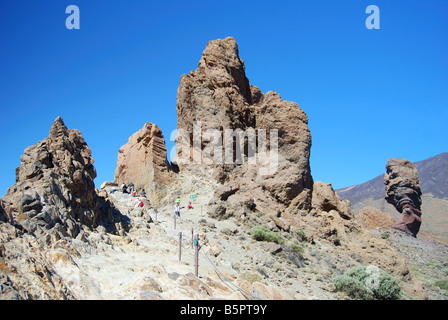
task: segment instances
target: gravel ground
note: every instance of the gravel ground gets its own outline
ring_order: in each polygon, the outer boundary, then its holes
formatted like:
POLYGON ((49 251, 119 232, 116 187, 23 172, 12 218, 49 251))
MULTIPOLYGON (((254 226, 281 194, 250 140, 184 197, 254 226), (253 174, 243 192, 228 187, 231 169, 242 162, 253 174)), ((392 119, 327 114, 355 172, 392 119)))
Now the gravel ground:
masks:
POLYGON ((428 294, 429 299, 436 300, 448 300, 448 290, 439 288, 435 283, 442 280, 448 281, 448 246, 440 242, 419 237, 415 238, 404 233, 393 229, 386 229, 378 228, 372 232, 386 239, 406 260, 412 275, 424 283, 424 287, 428 294))

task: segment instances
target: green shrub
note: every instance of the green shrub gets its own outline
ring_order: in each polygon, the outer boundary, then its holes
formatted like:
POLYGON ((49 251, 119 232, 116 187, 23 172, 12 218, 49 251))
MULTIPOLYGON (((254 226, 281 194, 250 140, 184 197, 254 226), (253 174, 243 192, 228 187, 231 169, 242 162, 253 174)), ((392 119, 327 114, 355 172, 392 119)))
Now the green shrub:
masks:
POLYGON ((375 266, 370 265, 368 266, 360 266, 352 268, 345 272, 344 274, 333 279, 333 283, 335 284, 337 290, 347 293, 351 298, 358 299, 370 300, 374 299, 383 300, 396 300, 401 298, 401 289, 395 279, 379 268, 375 266))
POLYGON ((374 297, 373 292, 358 280, 354 278, 344 275, 333 278, 333 282, 336 287, 337 291, 345 292, 348 296, 354 299, 365 300, 373 300, 374 297))
POLYGON ((390 234, 388 233, 383 233, 382 235, 381 233, 381 238, 384 239, 388 239, 390 236, 390 234))
POLYGON ((306 235, 303 229, 301 228, 297 228, 294 230, 296 234, 302 241, 306 239, 306 235))
POLYGON ((442 289, 447 290, 448 290, 448 280, 439 280, 434 283, 434 285, 435 285, 442 289))
POLYGON ((303 255, 304 251, 303 247, 298 244, 294 243, 292 243, 289 245, 289 249, 294 252, 300 255, 301 256, 303 255))
POLYGON ((256 226, 251 229, 251 234, 254 238, 255 240, 259 241, 263 241, 274 242, 280 244, 284 243, 284 239, 283 238, 279 233, 271 231, 265 227, 261 226, 256 226))

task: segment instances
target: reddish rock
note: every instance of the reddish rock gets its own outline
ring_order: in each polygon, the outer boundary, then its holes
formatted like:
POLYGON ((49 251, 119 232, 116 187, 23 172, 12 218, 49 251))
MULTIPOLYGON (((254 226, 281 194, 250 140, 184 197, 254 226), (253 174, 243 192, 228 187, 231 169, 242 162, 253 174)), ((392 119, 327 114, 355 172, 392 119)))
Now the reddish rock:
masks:
POLYGON ((133 183, 137 191, 145 189, 148 197, 153 201, 159 201, 165 194, 165 186, 171 182, 172 178, 172 174, 171 167, 167 159, 167 152, 165 144, 165 140, 161 130, 157 125, 147 122, 142 128, 131 136, 126 144, 119 149, 117 163, 117 167, 115 173, 115 182, 120 185, 123 183, 128 184, 133 183))
POLYGON ((419 231, 421 224, 421 197, 422 193, 420 189, 418 172, 415 164, 405 159, 390 158, 386 166, 386 173, 384 177, 384 183, 386 187, 386 194, 385 198, 387 202, 395 206, 395 207, 401 214, 397 223, 393 225, 393 228, 407 233, 415 237, 419 231))

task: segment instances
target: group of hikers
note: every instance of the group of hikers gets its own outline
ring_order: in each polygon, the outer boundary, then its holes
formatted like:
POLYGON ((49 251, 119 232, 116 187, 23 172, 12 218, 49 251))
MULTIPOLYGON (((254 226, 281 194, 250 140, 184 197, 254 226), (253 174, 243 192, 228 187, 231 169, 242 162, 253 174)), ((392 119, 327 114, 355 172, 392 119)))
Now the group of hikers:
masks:
MULTIPOLYGON (((184 208, 186 207, 181 207, 180 202, 181 204, 181 199, 179 198, 177 198, 175 208, 175 213, 179 218, 180 216, 180 210, 184 208)), ((191 203, 191 201, 189 201, 188 208, 189 209, 193 209, 193 207, 191 203)))
MULTIPOLYGON (((129 184, 122 183, 120 187, 120 191, 124 194, 131 194, 133 198, 134 197, 137 197, 137 192, 133 183, 129 183, 129 184)), ((177 198, 175 202, 175 213, 179 218, 180 216, 180 210, 186 207, 181 207, 181 199, 177 198)), ((134 202, 134 207, 144 207, 144 203, 141 199, 136 198, 134 202)), ((148 203, 149 203, 149 199, 146 198, 146 193, 144 188, 140 192, 140 197, 143 197, 147 199, 148 203)), ((193 209, 193 206, 190 200, 187 207, 189 209, 193 209)), ((117 191, 119 191, 114 187, 113 187, 110 192, 113 193, 117 191)))
MULTIPOLYGON (((137 191, 136 191, 133 183, 131 183, 128 185, 124 183, 123 183, 120 188, 121 192, 124 194, 130 194, 134 197, 138 196, 137 195, 137 191)), ((146 194, 145 189, 142 189, 140 193, 141 198, 142 197, 146 197, 146 194)), ((111 193, 113 193, 118 190, 117 189, 116 190, 114 186, 111 190, 111 193)))
MULTIPOLYGON (((130 194, 133 196, 131 197, 136 197, 134 204, 135 207, 144 207, 144 203, 142 200, 138 199, 137 192, 133 183, 128 184, 122 183, 120 187, 120 191, 124 194, 130 194)), ((147 199, 147 200, 149 204, 149 199, 146 198, 146 194, 146 193, 145 189, 141 189, 139 197, 140 197, 147 199)), ((113 193, 117 191, 119 191, 114 187, 113 187, 110 192, 113 193)))

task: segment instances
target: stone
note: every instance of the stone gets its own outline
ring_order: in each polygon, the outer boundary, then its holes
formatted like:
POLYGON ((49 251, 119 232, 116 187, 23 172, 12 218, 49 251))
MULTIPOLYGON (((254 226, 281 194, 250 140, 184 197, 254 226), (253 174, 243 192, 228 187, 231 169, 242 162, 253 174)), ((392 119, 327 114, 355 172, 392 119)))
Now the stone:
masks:
POLYGON ((312 206, 315 210, 329 212, 332 210, 336 210, 342 218, 349 220, 353 218, 353 213, 351 212, 350 203, 348 200, 341 200, 337 194, 332 187, 331 184, 318 181, 314 183, 312 197, 312 206))
POLYGON ((142 128, 131 136, 126 144, 119 149, 115 174, 115 183, 119 185, 132 183, 138 192, 144 189, 148 198, 154 203, 159 202, 166 194, 166 186, 170 184, 173 179, 173 172, 167 158, 167 152, 165 144, 165 140, 161 130, 157 125, 147 122, 142 128))
POLYGON ((81 224, 93 228, 101 224, 113 229, 115 221, 121 217, 114 209, 111 203, 97 194, 93 180, 96 176, 96 171, 93 165, 94 161, 91 155, 91 150, 78 130, 67 128, 61 117, 58 117, 51 126, 49 136, 36 144, 25 149, 24 153, 21 157, 21 164, 16 170, 16 184, 10 187, 1 202, 7 221, 13 224, 20 224, 26 231, 39 236, 46 241, 55 241, 68 236, 74 238, 79 234, 81 224))
POLYGON ((282 247, 278 244, 270 242, 265 242, 267 243, 263 243, 263 249, 269 252, 274 255, 282 251, 282 247))
MULTIPOLYGON (((176 108, 178 119, 177 127, 178 133, 175 140, 176 148, 176 159, 180 172, 198 176, 203 176, 222 185, 217 191, 215 198, 225 208, 227 199, 242 194, 253 200, 255 205, 266 211, 275 211, 277 204, 287 207, 294 201, 295 209, 309 210, 311 206, 311 193, 313 185, 309 162, 311 143, 311 135, 306 114, 296 103, 283 100, 277 92, 270 91, 263 95, 260 89, 250 84, 246 76, 244 62, 239 56, 238 46, 233 36, 208 42, 196 70, 182 76, 178 87, 176 108), (249 150, 254 151, 256 157, 251 157, 249 150)), ((216 209, 210 212, 215 215, 216 209)))
POLYGON ((392 228, 400 230, 415 237, 418 233, 421 225, 421 197, 422 193, 420 189, 418 172, 415 164, 405 159, 390 158, 386 165, 386 172, 384 176, 384 182, 386 190, 385 200, 394 206, 401 214, 397 223, 392 226, 392 228))
POLYGON ((395 222, 395 221, 390 214, 374 208, 368 207, 364 207, 356 214, 355 218, 360 224, 360 225, 369 230, 375 229, 377 228, 390 229, 395 222))

